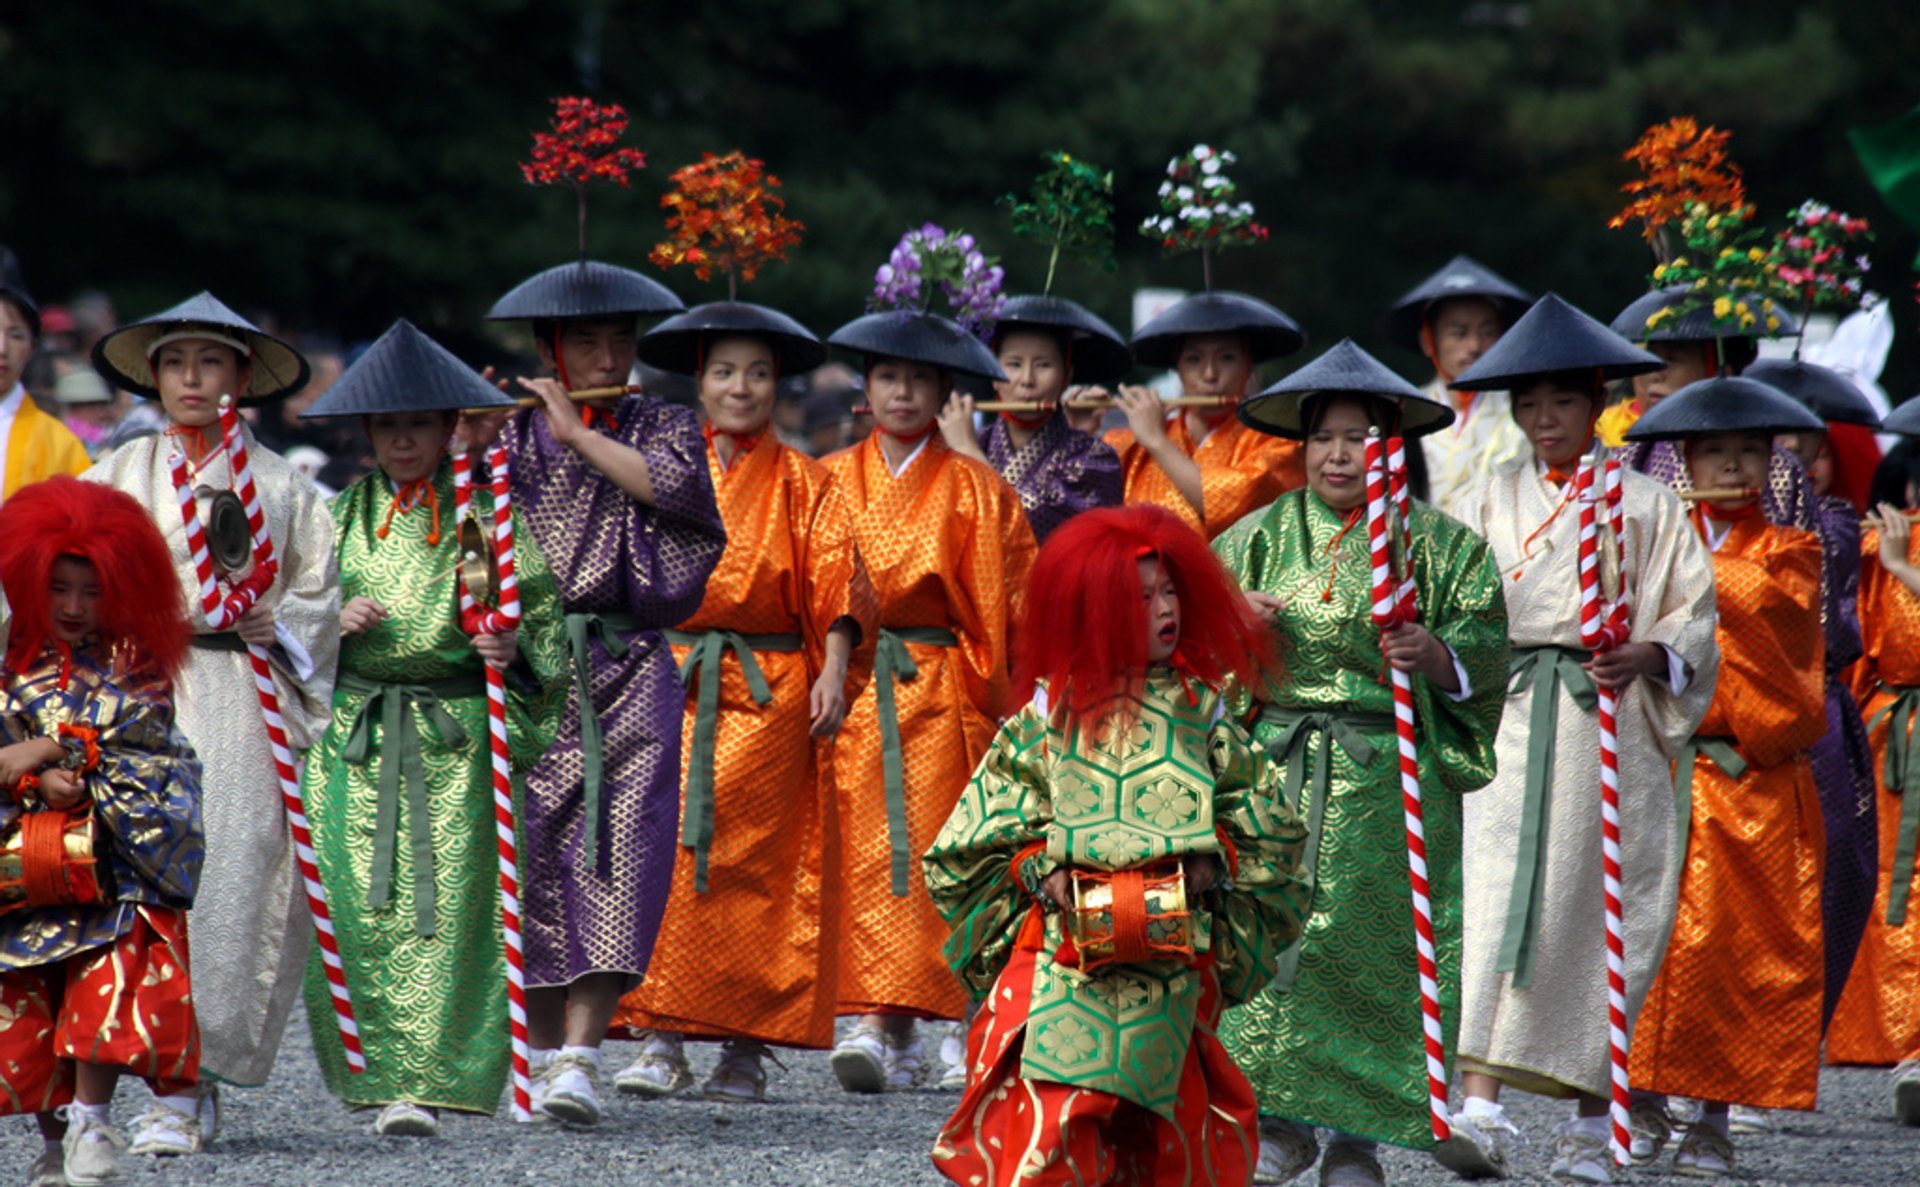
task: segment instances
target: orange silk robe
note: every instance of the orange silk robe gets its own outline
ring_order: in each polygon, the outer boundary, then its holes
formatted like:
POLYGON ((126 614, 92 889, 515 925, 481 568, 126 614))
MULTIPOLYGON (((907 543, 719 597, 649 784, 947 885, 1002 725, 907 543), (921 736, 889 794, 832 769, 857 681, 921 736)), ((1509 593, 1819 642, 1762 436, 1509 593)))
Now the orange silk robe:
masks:
MULTIPOLYGON (((1824 823, 1807 752, 1825 730, 1820 540, 1811 533, 1755 519, 1738 520, 1714 554, 1721 666, 1714 699, 1695 736, 1727 740, 1746 765, 1744 776, 1732 777, 1703 752, 1693 763, 1690 822, 1672 937, 1632 1037, 1630 1076, 1635 1088, 1760 1107, 1809 1110, 1815 1107, 1820 1053, 1824 958, 1821 923, 1824 823)), ((1685 768, 1676 770, 1676 785, 1689 777, 1685 768)))
MULTIPOLYGON (((1909 902, 1903 923, 1897 928, 1886 923, 1895 855, 1906 797, 1920 793, 1920 787, 1910 785, 1905 792, 1888 790, 1884 775, 1892 716, 1873 719, 1897 700, 1893 689, 1920 686, 1920 599, 1880 565, 1878 532, 1864 533, 1859 608, 1865 656, 1855 668, 1855 689, 1869 723, 1878 795, 1879 880, 1873 910, 1852 970, 1827 1033, 1827 1057, 1831 1063, 1889 1065, 1920 1055, 1920 876, 1909 879, 1909 902)), ((1909 546, 1910 555, 1920 554, 1920 535, 1909 546)))
POLYGON ((844 902, 839 997, 841 1013, 891 1011, 958 1020, 967 998, 942 957, 949 930, 927 896, 919 858, 937 837, 1004 717, 1009 711, 1012 623, 1037 548, 1016 492, 990 467, 952 452, 936 432, 897 478, 889 469, 877 434, 825 461, 853 512, 856 541, 880 599, 880 628, 945 628, 959 638, 957 647, 906 643, 917 677, 893 682, 901 737, 908 853, 908 895, 895 896, 878 705, 878 675, 852 704, 833 753, 844 841, 840 873, 844 902))
MULTIPOLYGON (((868 677, 877 627, 878 601, 855 546, 850 511, 822 465, 765 434, 723 471, 711 442, 705 452, 728 542, 698 610, 677 631, 799 635, 805 650, 753 652, 772 700, 758 705, 737 653, 723 652, 712 752, 713 819, 706 892, 696 890, 694 852, 683 835, 660 936, 643 984, 625 997, 612 1025, 613 1037, 628 1038, 634 1029, 659 1029, 703 1036, 746 1037, 788 1046, 830 1047, 836 1002, 841 844, 836 791, 827 762, 831 745, 810 738, 810 692, 824 665, 826 633, 843 617, 859 628, 846 691, 850 702, 868 677)), ((689 684, 682 739, 682 789, 695 754, 698 674, 689 684)), ((684 668, 692 647, 676 641, 674 658, 684 668)))
POLYGON ((1170 439, 1200 466, 1205 523, 1147 450, 1138 444, 1130 430, 1112 430, 1104 438, 1121 456, 1125 503, 1153 503, 1174 512, 1212 540, 1247 514, 1265 508, 1285 492, 1305 485, 1302 449, 1297 442, 1256 432, 1230 416, 1197 445, 1189 428, 1189 417, 1182 412, 1170 417, 1167 427, 1170 439))

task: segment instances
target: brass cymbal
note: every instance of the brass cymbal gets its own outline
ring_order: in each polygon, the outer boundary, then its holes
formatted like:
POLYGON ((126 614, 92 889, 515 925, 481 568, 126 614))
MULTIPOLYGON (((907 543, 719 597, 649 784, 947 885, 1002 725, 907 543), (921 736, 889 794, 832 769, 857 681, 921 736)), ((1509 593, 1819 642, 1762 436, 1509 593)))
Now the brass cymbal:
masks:
POLYGON ((253 543, 251 530, 244 505, 238 496, 230 490, 220 490, 210 495, 206 517, 206 534, 210 553, 217 566, 228 574, 246 568, 253 555, 253 543))
POLYGON ((459 523, 457 542, 461 558, 458 567, 458 577, 473 600, 489 606, 497 606, 499 599, 499 572, 491 539, 476 518, 470 516, 459 523))

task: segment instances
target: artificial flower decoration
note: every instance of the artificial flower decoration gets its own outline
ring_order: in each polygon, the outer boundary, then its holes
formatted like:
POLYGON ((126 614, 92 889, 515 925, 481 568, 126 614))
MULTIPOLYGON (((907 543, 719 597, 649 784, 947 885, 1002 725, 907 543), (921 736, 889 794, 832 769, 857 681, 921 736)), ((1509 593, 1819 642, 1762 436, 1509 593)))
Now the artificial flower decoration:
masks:
POLYGON ((561 97, 553 100, 555 108, 550 131, 533 133, 534 146, 531 159, 519 165, 525 180, 530 185, 570 185, 577 196, 580 256, 586 258, 587 187, 593 181, 608 181, 627 188, 629 171, 646 167, 645 153, 634 147, 614 147, 630 123, 624 108, 616 104, 599 105, 584 97, 561 97))
POLYGON ((874 293, 869 305, 872 310, 900 309, 925 311, 936 285, 948 298, 957 321, 970 332, 985 340, 989 338, 1006 300, 1003 290, 1004 270, 981 252, 973 235, 958 231, 951 233, 930 222, 903 235, 886 262, 876 272, 874 293))
POLYGON ((705 152, 700 162, 682 167, 670 177, 676 187, 661 198, 661 206, 670 212, 665 223, 671 237, 655 246, 649 258, 659 267, 692 266, 700 281, 710 280, 716 267, 725 271, 729 301, 736 299, 738 282, 752 282, 766 261, 786 261, 788 250, 798 244, 805 225, 784 216, 785 201, 773 192, 782 186, 778 177, 766 172, 764 163, 736 151, 720 156, 705 152))
POLYGON ((1772 335, 1783 325, 1776 302, 1778 262, 1766 245, 1765 231, 1752 225, 1753 207, 1745 204, 1719 211, 1702 202, 1693 204, 1680 218, 1677 237, 1670 227, 1662 231, 1679 242, 1676 256, 1655 266, 1650 276, 1654 287, 1686 289, 1686 298, 1655 311, 1648 320, 1649 331, 1701 308, 1711 308, 1713 324, 1731 333, 1772 335))
POLYGON ((1237 189, 1224 170, 1238 160, 1234 153, 1200 143, 1187 153, 1168 162, 1167 177, 1158 189, 1162 212, 1143 221, 1140 232, 1158 241, 1168 255, 1197 249, 1202 255, 1205 288, 1211 289, 1211 253, 1223 247, 1266 240, 1269 229, 1254 220, 1254 206, 1249 202, 1236 200, 1237 189))
POLYGON ((1008 209, 1015 234, 1040 241, 1051 247, 1043 293, 1049 293, 1058 262, 1064 253, 1099 258, 1107 271, 1114 271, 1118 264, 1112 252, 1114 234, 1112 174, 1061 151, 1044 155, 1048 168, 1037 177, 1026 202, 1011 193, 1002 196, 997 202, 1008 209))
POLYGON ((1772 250, 1778 264, 1775 276, 1781 295, 1808 310, 1858 308, 1869 295, 1864 282, 1870 267, 1869 258, 1856 250, 1874 237, 1867 220, 1845 214, 1810 199, 1791 214, 1789 225, 1777 234, 1772 250))
POLYGON ((1692 116, 1681 116, 1649 128, 1622 158, 1641 166, 1643 177, 1626 182, 1621 189, 1635 198, 1608 222, 1615 229, 1637 220, 1642 224, 1642 235, 1662 260, 1671 260, 1677 251, 1662 230, 1701 204, 1712 210, 1731 210, 1745 205, 1745 192, 1739 169, 1728 158, 1725 147, 1731 134, 1708 125, 1704 130, 1692 116))

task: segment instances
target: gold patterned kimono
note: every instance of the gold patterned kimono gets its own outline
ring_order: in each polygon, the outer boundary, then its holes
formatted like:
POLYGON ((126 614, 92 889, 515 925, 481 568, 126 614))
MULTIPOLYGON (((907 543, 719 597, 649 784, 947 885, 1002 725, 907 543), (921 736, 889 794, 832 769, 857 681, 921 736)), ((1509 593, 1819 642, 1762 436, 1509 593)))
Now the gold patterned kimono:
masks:
POLYGON ((1456 393, 1445 387, 1437 376, 1422 389, 1426 396, 1457 411, 1452 425, 1419 438, 1428 476, 1428 500, 1441 511, 1462 519, 1462 502, 1481 488, 1489 473, 1511 462, 1532 456, 1527 440, 1510 415, 1511 401, 1508 392, 1456 393), (1458 400, 1467 394, 1473 397, 1464 411, 1459 411, 1458 400))
MULTIPOLYGON (((1504 585, 1514 670, 1496 749, 1497 773, 1488 786, 1466 800, 1460 1064, 1534 1093, 1606 1095, 1610 1079, 1601 831, 1597 702, 1580 642, 1579 507, 1567 488, 1550 485, 1523 439, 1524 457, 1497 469, 1456 503, 1462 522, 1487 538, 1504 585)), ((1718 671, 1711 557, 1687 521, 1684 506, 1668 489, 1636 472, 1622 474, 1626 588, 1631 606, 1631 641, 1664 645, 1686 665, 1691 677, 1677 696, 1666 674, 1634 681, 1617 702, 1624 921, 1629 1023, 1637 1014, 1666 946, 1679 886, 1671 764, 1708 710, 1718 671)))
MULTIPOLYGON (((294 857, 277 774, 247 652, 236 634, 209 631, 168 465, 174 442, 161 434, 129 442, 82 476, 130 494, 146 506, 170 547, 195 632, 194 645, 175 686, 177 724, 202 760, 206 858, 195 906, 190 915, 196 1011, 202 1038, 202 1073, 236 1085, 259 1085, 267 1079, 299 988, 313 930, 294 857)), ((339 590, 333 525, 316 488, 275 453, 258 445, 243 422, 254 480, 279 561, 279 572, 261 602, 273 611, 280 641, 272 650, 274 680, 290 742, 297 752, 315 745, 328 722, 339 643, 339 590)), ((227 458, 220 452, 197 473, 196 485, 225 491, 233 486, 227 458)))

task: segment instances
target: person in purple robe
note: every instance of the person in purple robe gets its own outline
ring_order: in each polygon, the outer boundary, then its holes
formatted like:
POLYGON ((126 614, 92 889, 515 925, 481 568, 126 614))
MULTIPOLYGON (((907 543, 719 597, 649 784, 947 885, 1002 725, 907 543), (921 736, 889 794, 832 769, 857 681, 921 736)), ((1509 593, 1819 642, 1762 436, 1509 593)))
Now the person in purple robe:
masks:
POLYGON ((664 287, 630 270, 583 259, 532 276, 496 303, 488 318, 530 321, 546 377, 518 381, 541 405, 514 413, 500 430, 508 447, 515 515, 536 540, 559 584, 574 678, 557 740, 529 773, 524 791, 522 869, 524 947, 535 1113, 580 1126, 599 1122, 599 1047, 621 995, 637 985, 646 971, 670 890, 677 843, 683 689, 664 632, 695 612, 726 540, 693 411, 641 394, 573 403, 569 390, 625 386, 635 360, 637 316, 679 311, 682 304, 664 287))
POLYGON ((1118 455, 1111 446, 1090 433, 1071 427, 1061 403, 1070 383, 1094 387, 1119 381, 1133 365, 1126 342, 1104 321, 1072 301, 1052 296, 1033 295, 1009 298, 994 329, 993 346, 1007 381, 994 383, 998 400, 1033 405, 1032 411, 1003 410, 976 432, 973 398, 956 392, 939 419, 943 437, 951 449, 989 465, 1014 487, 1038 542, 1076 513, 1097 507, 1116 506, 1123 502, 1124 484, 1118 455))

